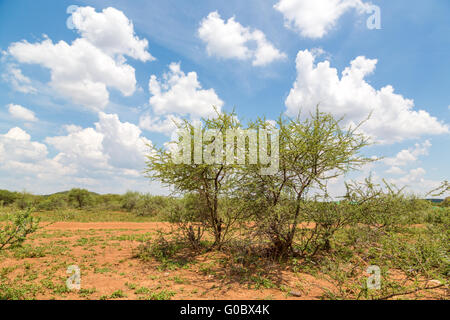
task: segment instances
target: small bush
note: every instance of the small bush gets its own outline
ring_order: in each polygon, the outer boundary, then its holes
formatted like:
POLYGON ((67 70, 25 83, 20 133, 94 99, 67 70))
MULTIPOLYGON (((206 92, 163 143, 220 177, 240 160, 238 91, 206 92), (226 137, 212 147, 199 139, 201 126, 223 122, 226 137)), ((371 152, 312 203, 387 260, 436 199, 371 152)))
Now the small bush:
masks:
POLYGON ((139 197, 137 202, 133 210, 138 216, 156 216, 161 214, 167 211, 168 199, 167 197, 159 196, 155 196, 144 194, 139 197))
POLYGON ((123 195, 122 198, 121 203, 121 207, 126 210, 131 212, 132 210, 136 208, 138 202, 140 197, 140 194, 141 193, 128 191, 128 192, 123 195))
POLYGON ((173 257, 176 254, 178 247, 174 242, 170 242, 165 239, 161 234, 158 239, 154 242, 150 241, 145 244, 143 244, 138 247, 138 251, 135 256, 143 260, 147 260, 151 257, 156 258, 157 260, 162 262, 173 257))
POLYGON ((169 210, 169 222, 174 223, 178 226, 178 239, 189 244, 192 248, 196 250, 200 249, 203 236, 207 228, 206 221, 207 211, 201 197, 193 193, 186 194, 181 200, 172 203, 169 210))
POLYGON ((153 258, 162 264, 158 267, 162 270, 170 269, 173 270, 184 266, 189 263, 190 258, 192 258, 192 254, 188 256, 181 254, 181 251, 186 248, 186 244, 178 241, 167 241, 161 233, 159 237, 155 242, 150 241, 137 247, 134 254, 134 257, 144 261, 149 261, 153 258))
POLYGON ((0 226, 0 250, 7 249, 19 246, 23 243, 28 235, 36 231, 38 227, 38 219, 32 217, 31 212, 32 214, 31 208, 26 211, 22 211, 9 215, 7 221, 6 225, 0 226))

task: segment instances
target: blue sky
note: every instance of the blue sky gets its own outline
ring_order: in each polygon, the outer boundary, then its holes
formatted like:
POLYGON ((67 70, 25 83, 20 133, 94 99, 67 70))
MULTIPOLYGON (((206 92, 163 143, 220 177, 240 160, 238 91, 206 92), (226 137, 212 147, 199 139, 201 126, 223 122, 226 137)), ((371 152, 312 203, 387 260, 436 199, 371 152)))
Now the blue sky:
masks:
MULTIPOLYGON (((194 118, 209 115, 211 103, 225 110, 235 109, 242 118, 249 119, 264 115, 272 119, 283 113, 293 115, 300 109, 309 111, 319 103, 324 110, 345 118, 348 123, 358 122, 372 110, 373 115, 364 131, 378 144, 364 150, 367 155, 382 156, 386 159, 344 178, 361 178, 371 173, 379 180, 385 178, 416 193, 424 193, 449 177, 450 51, 450 2, 441 0, 419 1, 309 0, 236 1, 197 0, 193 1, 118 1, 0 1, 0 188, 38 193, 49 193, 81 186, 97 192, 124 192, 129 189, 153 193, 164 193, 164 189, 142 177, 146 144, 160 145, 170 140, 172 118, 194 118), (374 13, 372 5, 380 7, 381 29, 369 29, 365 22, 374 13), (70 5, 78 6, 73 15, 66 12, 70 5), (73 28, 68 28, 67 20, 71 19, 73 28)), ((331 187, 341 193, 343 178, 334 181, 331 187)))

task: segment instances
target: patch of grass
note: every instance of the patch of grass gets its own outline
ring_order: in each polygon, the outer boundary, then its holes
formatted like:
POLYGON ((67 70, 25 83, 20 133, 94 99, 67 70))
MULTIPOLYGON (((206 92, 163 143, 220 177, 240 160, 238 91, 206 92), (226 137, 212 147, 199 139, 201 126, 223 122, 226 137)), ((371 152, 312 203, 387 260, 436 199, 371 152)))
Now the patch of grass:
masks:
POLYGON ((251 284, 252 282, 253 284, 255 289, 259 289, 264 288, 269 289, 273 288, 277 288, 277 285, 275 284, 269 279, 259 274, 260 275, 250 276, 249 280, 251 284))
POLYGON ((100 298, 100 300, 105 300, 116 299, 125 298, 128 296, 120 289, 115 291, 112 294, 108 295, 102 295, 100 298))
POLYGON ((125 286, 131 290, 133 290, 137 288, 137 285, 135 284, 126 282, 125 285, 125 286))
POLYGON ((148 294, 152 291, 149 288, 145 287, 141 287, 135 290, 135 294, 139 295, 144 294, 148 294))
POLYGON ((178 276, 174 276, 176 277, 170 278, 168 279, 171 280, 175 282, 177 284, 189 284, 189 281, 178 276))
POLYGON ((96 288, 83 288, 78 291, 79 296, 84 298, 88 298, 88 297, 96 292, 96 288))
POLYGON ((124 298, 128 296, 120 289, 116 291, 111 294, 110 297, 112 299, 124 298))
POLYGON ((108 267, 103 267, 101 268, 96 268, 94 269, 94 273, 98 273, 101 274, 113 272, 113 270, 108 267))
POLYGON ((2 282, 0 285, 0 300, 29 300, 34 299, 37 293, 41 291, 41 289, 38 285, 34 284, 22 284, 20 285, 12 283, 6 282, 2 282))
POLYGON ((172 297, 176 295, 176 293, 172 291, 165 290, 161 290, 163 291, 151 293, 148 297, 148 300, 171 300, 172 297))
POLYGON ((40 258, 46 256, 46 247, 42 246, 34 246, 27 244, 20 247, 16 248, 13 250, 13 254, 15 258, 19 259, 30 258, 40 258))
POLYGON ((60 283, 55 284, 51 279, 47 278, 46 279, 42 279, 40 282, 44 288, 51 290, 53 294, 59 295, 63 295, 71 292, 71 290, 66 286, 65 282, 62 284, 58 284, 60 283))
MULTIPOLYGON (((116 211, 97 209, 87 209, 65 209, 49 211, 50 210, 45 210, 32 214, 39 217, 41 221, 50 222, 60 221, 75 222, 145 222, 164 221, 164 216, 137 216, 135 212, 116 211)), ((3 216, 0 211, 0 221, 2 220, 3 216)))

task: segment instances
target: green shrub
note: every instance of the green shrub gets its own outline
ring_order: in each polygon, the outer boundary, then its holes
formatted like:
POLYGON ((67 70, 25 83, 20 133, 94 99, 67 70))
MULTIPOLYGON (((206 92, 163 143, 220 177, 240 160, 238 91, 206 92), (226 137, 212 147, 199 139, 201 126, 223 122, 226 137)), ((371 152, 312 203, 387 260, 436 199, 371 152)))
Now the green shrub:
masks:
POLYGON ((18 194, 14 192, 11 192, 7 190, 0 190, 0 202, 2 202, 4 206, 5 205, 10 205, 14 203, 18 196, 18 194))
POLYGON ((442 201, 439 205, 442 207, 446 207, 446 208, 450 207, 450 197, 446 197, 443 202, 442 201))
POLYGON ((18 193, 14 203, 17 208, 21 210, 23 210, 34 207, 38 202, 39 197, 38 197, 26 192, 20 192, 22 193, 18 193))
POLYGON ((68 201, 66 196, 62 194, 56 194, 46 197, 37 204, 36 209, 41 211, 44 210, 49 211, 68 208, 67 207, 68 205, 68 201))
POLYGON ((121 207, 126 210, 131 212, 134 208, 135 209, 140 198, 140 193, 138 192, 127 191, 122 197, 121 202, 121 207))
POLYGON ((142 194, 139 198, 133 210, 138 216, 156 216, 165 212, 167 212, 168 198, 163 196, 154 196, 147 194, 142 194))
POLYGON ((95 199, 95 206, 100 207, 105 210, 118 211, 122 209, 122 197, 121 195, 113 194, 107 194, 103 195, 98 195, 94 197, 95 199))
POLYGON ((164 270, 169 269, 174 270, 181 267, 185 266, 192 259, 192 255, 186 255, 181 254, 181 251, 186 248, 186 244, 182 242, 178 241, 167 241, 161 233, 156 241, 148 241, 145 243, 138 246, 134 253, 134 257, 144 261, 148 261, 154 259, 161 263, 158 269, 164 270))
POLYGON ((194 193, 188 193, 181 199, 174 199, 169 205, 168 211, 169 213, 169 222, 177 224, 179 234, 178 238, 182 241, 189 243, 192 248, 196 250, 200 249, 203 236, 207 228, 207 220, 208 212, 202 197, 194 193))
POLYGON ((176 254, 179 249, 179 247, 176 243, 168 241, 161 234, 158 239, 154 242, 150 241, 145 244, 140 245, 137 250, 137 252, 135 256, 145 261, 152 257, 161 262, 163 262, 171 258, 176 254))
POLYGON ((30 214, 33 212, 29 209, 25 211, 17 212, 9 215, 7 221, 5 225, 0 226, 0 250, 20 246, 25 240, 27 236, 37 230, 39 221, 30 214))
POLYGON ((405 241, 395 236, 385 237, 382 242, 383 248, 380 252, 380 262, 387 263, 392 267, 403 270, 406 274, 427 276, 428 278, 441 277, 446 277, 450 276, 450 261, 448 255, 448 239, 441 235, 430 237, 423 236, 414 241, 405 241))

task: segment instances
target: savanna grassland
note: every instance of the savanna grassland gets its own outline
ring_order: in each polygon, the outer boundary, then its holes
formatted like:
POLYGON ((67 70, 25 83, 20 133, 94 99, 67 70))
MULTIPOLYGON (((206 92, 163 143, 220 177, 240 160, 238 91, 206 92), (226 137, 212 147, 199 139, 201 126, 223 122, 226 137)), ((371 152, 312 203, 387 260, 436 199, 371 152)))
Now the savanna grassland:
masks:
MULTIPOLYGON (((16 202, 1 209, 0 219, 5 226, 7 216, 15 213, 24 202, 36 208, 31 215, 39 220, 37 230, 29 235, 23 243, 0 251, 0 299, 266 299, 448 299, 448 230, 450 209, 443 204, 437 206, 425 201, 417 200, 410 212, 402 218, 400 223, 388 229, 370 230, 361 225, 344 228, 333 235, 329 249, 318 254, 283 258, 272 256, 260 246, 255 246, 245 235, 248 229, 240 230, 234 241, 226 242, 221 250, 210 250, 214 237, 207 234, 197 249, 191 246, 179 236, 179 224, 170 222, 170 207, 187 200, 148 196, 132 193, 122 196, 102 196, 86 193, 87 202, 80 207, 72 201, 67 201, 63 208, 52 210, 42 209, 43 204, 54 198, 68 199, 68 194, 40 198, 21 193, 16 202), (78 265, 81 271, 81 290, 69 290, 66 285, 67 269, 71 265, 78 265), (378 265, 381 271, 381 289, 367 289, 367 268, 371 265, 378 265), (108 202, 100 200, 108 197, 108 202)), ((313 222, 300 225, 301 230, 314 230, 313 222)))

